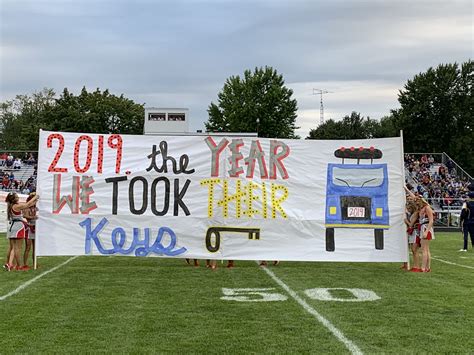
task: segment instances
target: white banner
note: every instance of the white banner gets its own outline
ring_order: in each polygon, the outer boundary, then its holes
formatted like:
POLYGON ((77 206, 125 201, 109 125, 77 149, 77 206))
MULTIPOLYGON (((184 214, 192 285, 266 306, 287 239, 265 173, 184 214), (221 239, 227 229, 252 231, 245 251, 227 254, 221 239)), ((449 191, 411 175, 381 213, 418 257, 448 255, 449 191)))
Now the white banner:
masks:
POLYGON ((209 259, 331 261, 407 261, 407 244, 403 220, 405 198, 403 189, 404 179, 401 138, 345 141, 290 140, 212 136, 141 136, 84 134, 41 131, 39 146, 38 188, 40 217, 37 224, 37 255, 109 255, 152 256, 209 259))

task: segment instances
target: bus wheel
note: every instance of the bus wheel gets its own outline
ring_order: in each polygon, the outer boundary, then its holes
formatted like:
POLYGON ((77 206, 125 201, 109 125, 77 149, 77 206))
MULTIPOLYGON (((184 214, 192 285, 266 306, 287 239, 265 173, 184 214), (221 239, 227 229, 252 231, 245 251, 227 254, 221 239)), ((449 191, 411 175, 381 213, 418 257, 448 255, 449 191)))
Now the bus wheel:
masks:
POLYGON ((327 228, 326 231, 326 251, 331 252, 335 251, 335 241, 334 234, 335 236, 334 228, 327 228))
POLYGON ((375 238, 375 249, 379 250, 383 250, 384 248, 384 240, 383 236, 384 232, 383 229, 376 229, 374 230, 375 238))

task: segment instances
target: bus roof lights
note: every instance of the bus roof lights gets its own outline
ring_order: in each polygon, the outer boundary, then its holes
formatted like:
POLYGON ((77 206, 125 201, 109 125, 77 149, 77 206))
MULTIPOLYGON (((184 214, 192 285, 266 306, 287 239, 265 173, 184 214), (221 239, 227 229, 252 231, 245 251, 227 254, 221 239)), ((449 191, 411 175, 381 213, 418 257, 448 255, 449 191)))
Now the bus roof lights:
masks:
POLYGON ((354 159, 358 160, 365 159, 370 159, 372 164, 372 159, 378 159, 382 158, 383 154, 382 154, 381 150, 374 148, 372 145, 370 148, 360 147, 356 150, 355 147, 346 148, 348 147, 342 147, 338 149, 334 152, 335 157, 343 159, 343 163, 345 159, 354 159))

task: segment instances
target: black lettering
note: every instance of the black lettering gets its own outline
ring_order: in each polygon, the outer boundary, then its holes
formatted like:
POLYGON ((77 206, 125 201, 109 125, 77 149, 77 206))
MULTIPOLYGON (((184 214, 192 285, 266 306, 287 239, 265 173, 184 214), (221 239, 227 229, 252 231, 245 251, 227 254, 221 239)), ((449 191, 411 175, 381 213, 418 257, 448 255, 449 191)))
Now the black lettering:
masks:
POLYGON ((170 191, 170 181, 165 177, 157 177, 153 182, 151 188, 151 209, 154 215, 161 216, 166 215, 169 209, 170 191), (163 208, 160 212, 156 208, 156 200, 157 194, 156 190, 157 184, 161 181, 165 182, 164 183, 164 201, 163 208))
POLYGON ((189 161, 189 158, 187 154, 183 154, 180 158, 180 167, 181 171, 185 174, 191 174, 195 172, 195 169, 187 170, 186 169, 188 165, 189 161))
POLYGON ((148 183, 146 179, 146 178, 139 176, 138 177, 134 177, 130 182, 129 187, 129 204, 130 212, 137 215, 141 215, 142 214, 146 211, 148 203, 148 183), (142 192, 142 204, 141 208, 137 210, 135 207, 134 194, 134 186, 136 181, 141 181, 143 185, 142 192))
POLYGON ((151 154, 146 157, 151 160, 149 166, 146 171, 154 170, 159 173, 168 173, 168 166, 167 164, 169 160, 172 165, 172 169, 174 174, 178 174, 182 173, 187 174, 191 174, 195 172, 195 169, 186 170, 189 163, 189 159, 188 155, 184 154, 179 158, 179 169, 177 166, 177 162, 175 158, 168 156, 168 151, 167 153, 168 146, 166 141, 161 141, 159 145, 159 151, 157 151, 156 145, 153 145, 151 154), (160 168, 157 164, 157 158, 160 153, 162 160, 160 168))
POLYGON ((129 178, 126 176, 121 176, 119 177, 106 178, 105 181, 107 183, 113 182, 112 206, 112 214, 115 215, 117 214, 118 206, 118 182, 123 181, 125 181, 129 178))
POLYGON ((190 213, 187 207, 182 200, 185 194, 186 193, 190 183, 190 179, 187 179, 181 191, 179 191, 179 179, 174 179, 174 210, 173 214, 174 216, 178 216, 178 205, 181 207, 187 217, 190 213))

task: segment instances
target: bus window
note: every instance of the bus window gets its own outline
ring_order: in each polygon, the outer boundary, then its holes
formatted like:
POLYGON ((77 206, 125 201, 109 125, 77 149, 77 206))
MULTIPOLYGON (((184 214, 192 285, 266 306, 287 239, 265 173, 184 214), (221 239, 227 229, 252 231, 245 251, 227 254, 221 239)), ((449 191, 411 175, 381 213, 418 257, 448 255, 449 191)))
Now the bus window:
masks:
POLYGON ((383 168, 369 169, 357 168, 359 169, 349 168, 345 168, 333 167, 333 184, 337 186, 358 187, 377 187, 382 185, 384 180, 384 175, 383 168))

